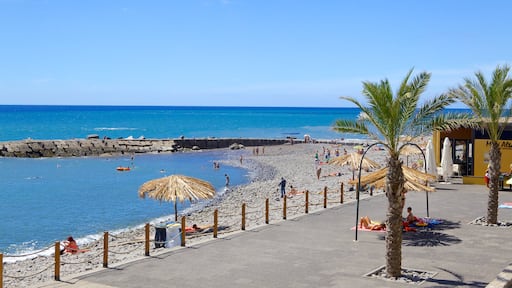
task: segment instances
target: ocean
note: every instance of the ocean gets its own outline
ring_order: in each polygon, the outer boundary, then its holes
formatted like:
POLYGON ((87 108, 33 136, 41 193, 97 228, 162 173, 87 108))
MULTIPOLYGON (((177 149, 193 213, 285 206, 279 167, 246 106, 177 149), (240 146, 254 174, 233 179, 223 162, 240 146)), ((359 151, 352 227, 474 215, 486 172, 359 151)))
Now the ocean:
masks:
MULTIPOLYGON (((250 171, 222 164, 220 169, 213 169, 213 162, 239 158, 240 153, 251 153, 247 151, 216 150, 199 152, 163 154, 136 155, 132 162, 131 156, 107 157, 54 158, 32 159, 0 158, 0 179, 2 184, 0 192, 0 243, 0 252, 8 255, 29 253, 46 247, 71 235, 78 239, 79 244, 98 238, 105 231, 113 232, 142 225, 147 222, 171 218, 174 212, 172 203, 138 198, 137 190, 145 181, 173 174, 182 174, 210 181, 220 194, 224 189, 224 173, 230 174, 231 185, 240 185, 250 181, 250 171), (116 166, 133 166, 130 172, 115 171, 116 166)), ((335 133, 331 128, 336 119, 354 119, 359 113, 358 108, 300 108, 228 107, 161 107, 109 106, 0 106, 0 141, 31 139, 61 139, 84 138, 94 133, 101 137, 119 138, 138 137, 165 139, 183 136, 189 138, 253 138, 282 139, 289 136, 300 138, 306 133, 317 139, 361 138, 360 135, 335 133)), ((203 203, 192 204, 186 202, 179 205, 179 211, 190 211, 203 203)))
POLYGON ((342 138, 340 134, 331 130, 334 121, 339 118, 347 118, 352 119, 358 115, 360 109, 354 108, 275 108, 253 107, 151 107, 129 106, 0 106, 0 141, 31 139, 60 139, 83 138, 91 134, 116 138, 122 137, 175 138, 182 136, 193 138, 215 137, 220 138, 262 138, 277 139, 289 136, 302 136, 309 133, 313 138, 324 139, 342 138))

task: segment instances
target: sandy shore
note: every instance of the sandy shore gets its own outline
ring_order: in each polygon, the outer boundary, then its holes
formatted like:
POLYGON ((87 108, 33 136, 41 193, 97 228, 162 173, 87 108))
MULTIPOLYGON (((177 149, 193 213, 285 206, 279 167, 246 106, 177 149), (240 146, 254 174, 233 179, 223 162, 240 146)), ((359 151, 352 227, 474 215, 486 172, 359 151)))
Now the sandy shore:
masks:
MULTIPOLYGON (((321 165, 322 171, 320 179, 317 179, 315 168, 315 155, 318 151, 320 160, 325 161, 324 151, 331 150, 331 157, 335 157, 335 150, 339 149, 342 155, 345 148, 349 154, 354 151, 351 145, 318 144, 307 144, 283 145, 260 148, 258 155, 254 155, 251 148, 246 149, 242 163, 239 159, 239 151, 223 164, 226 164, 248 168, 251 174, 251 183, 241 186, 233 187, 221 197, 216 198, 198 211, 186 216, 187 227, 195 223, 201 226, 212 225, 214 210, 219 209, 219 226, 225 228, 219 232, 219 238, 225 233, 241 230, 241 211, 242 203, 246 203, 246 229, 264 224, 265 198, 270 200, 270 222, 282 221, 282 201, 278 187, 281 176, 287 180, 287 192, 292 184, 299 191, 309 190, 310 212, 323 208, 323 189, 327 186, 329 207, 340 201, 340 185, 344 183, 344 202, 353 201, 355 192, 349 191, 348 180, 352 178, 352 172, 348 166, 321 165), (341 173, 341 176, 329 176, 335 173, 341 173)), ((4 264, 4 287, 34 287, 51 284, 54 276, 54 257, 37 257, 33 259, 4 264), (36 275, 31 277, 23 276, 36 275)), ((144 233, 142 227, 133 231, 111 235, 109 243, 109 266, 143 257, 144 251, 144 233)), ((103 239, 87 245, 88 252, 79 254, 62 256, 61 279, 69 279, 70 276, 101 269, 103 261, 103 239)), ((304 215, 304 194, 287 197, 287 216, 304 215)), ((385 163, 386 151, 372 150, 367 157, 382 164, 385 163)), ((205 233, 187 237, 187 245, 213 238, 212 234, 205 233)), ((155 249, 152 243, 150 253, 153 255, 165 252, 163 248, 155 249)), ((154 229, 152 225, 150 236, 154 237, 154 229)), ((369 197, 364 192, 361 197, 369 197)))

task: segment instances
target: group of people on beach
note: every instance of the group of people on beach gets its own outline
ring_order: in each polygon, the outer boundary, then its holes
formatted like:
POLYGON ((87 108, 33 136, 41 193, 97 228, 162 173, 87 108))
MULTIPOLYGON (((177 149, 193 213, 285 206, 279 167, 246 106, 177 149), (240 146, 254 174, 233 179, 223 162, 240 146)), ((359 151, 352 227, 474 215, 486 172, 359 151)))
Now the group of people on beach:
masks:
MULTIPOLYGON (((423 220, 415 216, 412 211, 412 207, 407 207, 407 216, 403 220, 402 224, 405 231, 414 231, 416 230, 410 226, 413 225, 423 226, 423 220)), ((369 230, 385 230, 387 225, 383 222, 379 222, 371 220, 368 216, 365 216, 360 218, 359 224, 359 228, 363 228, 369 230)))
MULTIPOLYGON (((256 156, 258 156, 260 152, 260 148, 258 147, 254 147, 252 150, 252 154, 256 156)), ((261 147, 261 154, 263 155, 265 152, 265 147, 263 147, 265 146, 261 147)))

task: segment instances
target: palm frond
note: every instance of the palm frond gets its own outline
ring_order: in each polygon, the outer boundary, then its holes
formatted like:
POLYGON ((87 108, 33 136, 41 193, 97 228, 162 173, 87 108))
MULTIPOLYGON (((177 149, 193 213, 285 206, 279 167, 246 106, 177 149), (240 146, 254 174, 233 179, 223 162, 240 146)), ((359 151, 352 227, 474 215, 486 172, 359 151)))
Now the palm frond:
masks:
POLYGON ((347 133, 356 133, 364 135, 366 135, 370 134, 370 133, 367 126, 366 126, 364 122, 348 120, 344 119, 339 119, 341 120, 336 120, 332 130, 334 130, 338 132, 347 133))
POLYGON ((505 66, 499 66, 494 70, 491 82, 488 82, 482 72, 475 72, 475 79, 466 78, 463 85, 459 85, 458 88, 448 90, 450 94, 460 100, 470 108, 481 123, 483 128, 487 131, 491 141, 497 141, 501 136, 511 115, 510 113, 512 98, 512 80, 508 76, 510 69, 506 64, 505 66))
POLYGON ((475 118, 473 114, 469 113, 446 113, 444 114, 439 114, 432 118, 432 120, 427 123, 426 127, 428 130, 439 131, 451 131, 456 130, 462 128, 469 128, 476 129, 481 128, 482 123, 479 118, 475 118))

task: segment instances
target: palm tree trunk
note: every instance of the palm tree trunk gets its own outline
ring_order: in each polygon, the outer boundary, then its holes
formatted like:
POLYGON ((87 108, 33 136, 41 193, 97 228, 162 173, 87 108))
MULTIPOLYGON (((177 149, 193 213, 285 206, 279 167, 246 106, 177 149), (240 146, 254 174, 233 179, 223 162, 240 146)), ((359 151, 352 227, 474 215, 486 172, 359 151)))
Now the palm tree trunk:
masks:
POLYGON ((489 175, 490 179, 489 184, 489 194, 488 198, 487 219, 487 224, 496 224, 497 222, 498 211, 499 199, 498 200, 499 192, 499 181, 501 156, 501 152, 498 142, 491 142, 490 157, 489 175))
POLYGON ((389 168, 387 176, 386 195, 388 200, 388 204, 386 228, 387 232, 386 237, 386 272, 389 277, 399 277, 401 274, 401 263, 402 257, 401 253, 402 243, 402 193, 404 182, 404 177, 402 169, 402 164, 397 155, 391 155, 388 162, 389 168))

